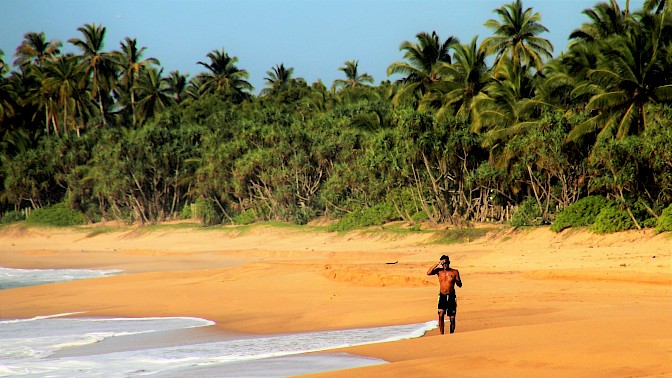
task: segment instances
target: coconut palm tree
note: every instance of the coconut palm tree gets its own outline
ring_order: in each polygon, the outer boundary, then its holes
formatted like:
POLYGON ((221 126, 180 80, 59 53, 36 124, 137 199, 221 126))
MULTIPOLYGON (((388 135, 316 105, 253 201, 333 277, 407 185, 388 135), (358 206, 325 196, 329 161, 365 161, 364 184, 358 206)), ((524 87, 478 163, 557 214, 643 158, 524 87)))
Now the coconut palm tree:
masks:
POLYGON ((492 19, 485 22, 484 26, 492 29, 495 35, 484 40, 483 45, 487 53, 496 55, 496 65, 499 65, 503 58, 509 58, 514 64, 535 67, 539 72, 542 68, 544 58, 552 58, 553 45, 546 39, 537 36, 544 32, 548 32, 547 28, 541 24, 541 13, 533 13, 532 8, 523 9, 522 0, 515 0, 514 2, 493 10, 499 16, 500 21, 492 19))
POLYGON ((284 64, 282 63, 272 68, 272 70, 266 72, 267 76, 265 79, 267 87, 261 90, 260 95, 264 96, 276 93, 282 89, 287 87, 290 81, 293 74, 294 68, 285 68, 284 64))
POLYGON ((173 96, 176 103, 180 103, 184 97, 186 91, 188 74, 183 75, 177 70, 175 71, 171 71, 168 76, 165 80, 167 84, 168 90, 173 96))
POLYGON ((236 65, 238 58, 232 57, 222 49, 221 51, 214 50, 206 55, 210 59, 210 63, 198 62, 198 64, 206 68, 209 72, 199 74, 197 77, 200 78, 201 84, 200 89, 202 94, 223 94, 232 95, 237 100, 242 100, 250 96, 246 91, 253 91, 253 86, 247 81, 249 74, 245 69, 239 69, 236 65))
POLYGON ((595 116, 575 127, 568 135, 568 140, 576 140, 586 135, 597 134, 598 139, 614 137, 620 139, 633 134, 640 134, 646 129, 647 123, 646 106, 649 104, 672 101, 672 65, 667 61, 672 43, 672 25, 660 25, 665 21, 662 15, 650 15, 633 24, 624 35, 614 35, 599 45, 599 51, 596 56, 596 68, 589 70, 587 80, 572 91, 577 95, 591 95, 585 109, 595 116))
POLYGON ((344 72, 346 76, 346 79, 338 79, 334 81, 334 86, 337 88, 345 87, 348 88, 354 88, 358 86, 365 85, 364 83, 373 83, 374 80, 372 76, 366 73, 362 74, 358 73, 358 60, 347 60, 344 66, 339 68, 339 70, 344 72))
POLYGON ((312 112, 316 111, 319 112, 327 112, 333 109, 337 105, 338 99, 333 87, 330 90, 320 79, 311 85, 310 92, 302 101, 304 107, 312 112))
POLYGON ((444 63, 451 63, 450 53, 450 49, 457 41, 456 37, 451 37, 441 42, 436 32, 428 33, 422 32, 416 35, 417 43, 405 41, 400 45, 400 51, 405 51, 404 56, 405 61, 394 62, 387 68, 387 75, 400 74, 406 76, 400 80, 401 87, 394 96, 394 103, 397 104, 404 98, 412 94, 420 98, 428 93, 432 85, 442 80, 441 70, 444 66, 444 63))
POLYGON ((467 116, 469 115, 473 98, 480 93, 482 89, 489 79, 488 68, 485 60, 486 55, 483 49, 478 46, 477 41, 478 37, 474 37, 469 44, 455 44, 453 48, 453 64, 445 64, 444 69, 446 79, 439 88, 438 95, 440 103, 442 104, 437 116, 442 117, 444 114, 454 112, 459 116, 467 116))
POLYGON ((544 80, 540 81, 537 95, 546 103, 573 114, 581 113, 592 95, 596 93, 597 89, 591 90, 587 88, 579 92, 574 90, 578 87, 589 83, 588 74, 597 67, 599 48, 594 42, 578 41, 569 46, 568 50, 546 64, 543 71, 544 80))
POLYGON ((672 10, 669 1, 665 0, 645 0, 643 6, 643 10, 647 12, 654 12, 658 14, 665 12, 663 11, 671 12, 672 10))
POLYGON ((45 67, 33 66, 25 66, 29 68, 26 73, 14 73, 13 78, 19 83, 17 88, 22 88, 18 91, 22 94, 19 98, 19 104, 23 107, 33 112, 30 119, 33 122, 44 116, 44 124, 45 130, 48 134, 51 126, 53 126, 55 134, 59 134, 58 125, 56 117, 58 110, 58 106, 55 99, 56 95, 47 83, 49 75, 45 67))
POLYGON ((610 0, 610 3, 605 2, 597 3, 593 8, 585 9, 582 13, 588 17, 589 21, 583 24, 580 28, 573 31, 569 37, 574 41, 569 45, 572 46, 580 41, 595 43, 603 42, 607 38, 614 35, 621 35, 625 34, 629 26, 628 24, 634 22, 632 15, 627 12, 621 10, 617 0, 610 0))
POLYGON ((40 66, 47 60, 49 60, 60 53, 60 49, 62 45, 61 41, 55 40, 47 41, 44 33, 29 32, 24 35, 24 39, 16 50, 15 54, 17 58, 13 64, 23 67, 30 65, 35 65, 40 66))
POLYGON ((4 60, 4 52, 1 48, 0 50, 0 77, 3 77, 6 71, 9 71, 9 69, 7 65, 4 60))
POLYGON ((17 94, 15 88, 10 79, 5 77, 4 75, 6 68, 4 64, 4 53, 0 48, 0 125, 4 120, 13 116, 15 112, 17 94))
POLYGON ((6 119, 14 115, 16 94, 13 86, 9 79, 3 76, 8 69, 4 62, 4 51, 0 48, 0 124, 6 119))
POLYGON ((590 72, 597 69, 597 65, 602 50, 612 37, 626 34, 636 23, 635 17, 627 11, 622 10, 616 0, 608 0, 610 1, 597 3, 593 8, 585 9, 582 13, 590 19, 569 35, 571 40, 568 50, 557 59, 546 65, 544 72, 547 79, 542 87, 546 101, 564 105, 577 112, 583 109, 592 96, 600 92, 599 86, 589 80, 588 76, 590 72))
POLYGON ((91 91, 96 99, 103 125, 107 125, 106 116, 106 105, 110 99, 110 94, 115 80, 115 63, 112 55, 102 51, 106 29, 105 27, 94 24, 87 24, 76 29, 82 33, 83 39, 78 39, 74 38, 67 41, 82 50, 83 63, 91 80, 91 91))
POLYGON ((53 61, 48 62, 45 66, 47 76, 45 83, 55 96, 55 99, 62 114, 62 128, 66 136, 69 128, 75 129, 78 136, 80 135, 80 130, 82 123, 81 118, 84 114, 84 109, 85 105, 82 100, 82 95, 85 90, 86 77, 84 72, 78 63, 78 58, 70 54, 60 56, 53 61), (77 122, 76 115, 80 115, 80 122, 77 122))
POLYGON ((116 51, 112 53, 120 69, 121 73, 119 83, 129 100, 131 109, 133 125, 137 125, 137 121, 135 91, 135 83, 143 70, 152 65, 159 65, 160 63, 158 59, 151 57, 143 60, 142 56, 147 47, 138 48, 136 39, 126 37, 124 41, 120 42, 120 51, 116 51))
POLYGON ((525 122, 528 118, 529 113, 537 103, 533 98, 535 97, 535 78, 532 72, 531 68, 518 65, 507 58, 498 68, 493 77, 473 100, 472 131, 479 133, 485 133, 484 145, 491 146, 506 136, 517 133, 526 126, 525 122))
POLYGON ((164 110, 173 103, 174 99, 172 91, 167 82, 162 76, 163 69, 157 69, 153 67, 149 67, 141 72, 141 74, 137 81, 136 86, 138 100, 137 104, 141 121, 145 122, 150 118, 164 110))

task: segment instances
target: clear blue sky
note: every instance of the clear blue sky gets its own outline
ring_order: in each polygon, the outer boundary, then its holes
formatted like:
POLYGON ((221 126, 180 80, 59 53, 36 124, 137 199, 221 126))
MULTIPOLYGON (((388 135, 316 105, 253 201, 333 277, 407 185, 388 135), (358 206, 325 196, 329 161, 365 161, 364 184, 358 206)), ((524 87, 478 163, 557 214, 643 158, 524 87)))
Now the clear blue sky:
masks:
MULTIPOLYGON (((176 70, 193 75, 204 70, 197 61, 207 61, 206 53, 223 47, 230 55, 239 57, 238 67, 248 71, 256 92, 263 88, 266 72, 277 64, 295 68, 294 77, 304 77, 309 84, 320 79, 328 86, 336 79, 343 78, 343 73, 337 69, 347 60, 359 59, 359 70, 373 76, 376 83, 387 79, 386 70, 391 62, 403 60, 398 46, 405 40, 414 41, 416 33, 436 31, 442 39, 455 35, 465 44, 478 34, 480 41, 492 33, 482 25, 486 20, 496 17, 492 10, 513 1, 496 0, 242 0, 3 0, 0 15, 0 47, 5 53, 5 61, 13 63, 15 50, 27 32, 45 32, 47 39, 61 39, 65 51, 76 51, 66 40, 82 36, 76 29, 86 23, 97 23, 107 27, 105 51, 119 49, 119 43, 127 36, 137 39, 139 46, 147 47, 145 57, 154 57, 160 60, 165 73, 176 70)), ((542 35, 553 43, 556 56, 566 48, 568 34, 588 19, 580 12, 595 5, 597 1, 575 0, 524 0, 523 4, 542 14, 542 22, 551 32, 542 35)), ((631 0, 631 10, 640 9, 644 0, 631 0)), ((618 0, 623 8, 625 0, 618 0)))

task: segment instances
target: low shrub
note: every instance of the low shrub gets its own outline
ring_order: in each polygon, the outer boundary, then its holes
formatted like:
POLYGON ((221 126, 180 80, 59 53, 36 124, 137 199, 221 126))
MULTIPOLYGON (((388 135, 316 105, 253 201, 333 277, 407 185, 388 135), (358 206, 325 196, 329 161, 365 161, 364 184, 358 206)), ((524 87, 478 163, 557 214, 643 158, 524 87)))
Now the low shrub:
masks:
POLYGON ((179 214, 180 219, 183 220, 191 219, 193 217, 193 213, 192 209, 193 205, 188 203, 183 206, 183 207, 179 214))
POLYGON ((315 209, 308 207, 298 207, 293 213, 293 223, 299 225, 305 225, 313 219, 317 217, 315 209))
POLYGON ((206 226, 210 226, 220 224, 222 220, 222 218, 218 211, 214 201, 208 198, 203 198, 196 201, 192 210, 194 218, 200 219, 202 225, 206 226))
POLYGON ((87 223, 87 219, 85 215, 70 208, 65 203, 60 203, 54 205, 34 210, 28 217, 26 220, 27 223, 52 226, 72 226, 85 224, 87 223))
POLYGON ((602 209, 612 205, 614 203, 601 196, 589 196, 581 199, 570 205, 558 213, 550 228, 553 232, 559 232, 570 227, 575 227, 588 226, 594 223, 595 219, 602 209))
POLYGON ((633 223, 627 211, 620 209, 614 205, 604 207, 595 218, 594 223, 590 226, 590 230, 596 233, 601 234, 613 233, 630 229, 633 227, 633 223))
POLYGON ((382 225, 390 221, 400 219, 399 215, 393 205, 388 202, 383 202, 373 206, 359 209, 347 214, 337 222, 328 227, 330 231, 347 231, 363 227, 378 225, 382 225))
POLYGON ((423 210, 420 211, 412 215, 412 220, 416 222, 419 222, 428 220, 429 218, 428 214, 423 210))
POLYGON ((672 203, 666 208, 664 209, 661 215, 657 220, 655 231, 656 233, 667 232, 672 231, 672 203))
POLYGON ((233 223, 237 225, 246 225, 251 224, 257 221, 257 218, 252 210, 247 210, 233 217, 233 223))
POLYGON ((655 228, 657 223, 657 219, 653 217, 645 219, 642 223, 641 221, 641 226, 644 228, 655 228))
POLYGON ((25 215, 24 212, 20 211, 10 211, 6 213, 0 219, 0 224, 7 224, 21 221, 25 219, 25 215))
POLYGON ((521 202, 513 213, 509 224, 515 227, 528 226, 538 226, 543 224, 542 213, 534 197, 527 197, 522 203, 521 202))

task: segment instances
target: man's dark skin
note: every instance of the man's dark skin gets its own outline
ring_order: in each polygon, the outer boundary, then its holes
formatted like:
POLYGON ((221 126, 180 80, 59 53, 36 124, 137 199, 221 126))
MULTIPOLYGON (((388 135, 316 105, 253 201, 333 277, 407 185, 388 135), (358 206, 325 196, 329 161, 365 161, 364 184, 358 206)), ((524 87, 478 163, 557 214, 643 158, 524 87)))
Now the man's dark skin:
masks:
MULTIPOLYGON (((455 291, 455 285, 462 288, 462 283, 459 272, 458 270, 450 268, 450 262, 448 256, 443 255, 441 258, 440 262, 434 265, 428 270, 427 275, 437 275, 440 283, 440 294, 445 296, 452 297, 454 306, 452 311, 449 311, 450 329, 450 333, 454 333, 455 327, 455 314, 456 310, 455 291)), ((440 332, 443 336, 444 332, 444 319, 446 312, 446 308, 438 308, 438 320, 440 332)))

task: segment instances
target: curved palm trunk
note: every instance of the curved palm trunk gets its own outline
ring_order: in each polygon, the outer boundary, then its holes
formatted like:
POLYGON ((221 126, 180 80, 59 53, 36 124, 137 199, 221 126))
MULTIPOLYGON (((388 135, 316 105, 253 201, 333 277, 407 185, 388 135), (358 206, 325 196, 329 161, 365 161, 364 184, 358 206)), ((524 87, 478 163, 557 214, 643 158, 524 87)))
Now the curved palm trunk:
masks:
POLYGON ((49 109, 48 104, 49 103, 45 104, 45 122, 46 132, 48 135, 49 131, 49 109))
MULTIPOLYGON (((66 130, 67 130, 67 125, 68 109, 66 101, 64 99, 64 103, 63 105, 64 109, 63 124, 64 130, 66 130)), ((66 131, 66 135, 67 135, 67 131, 66 131)))
POLYGON ((105 114, 105 112, 102 100, 102 92, 100 89, 98 93, 99 103, 99 107, 101 114, 103 126, 107 126, 105 114))
POLYGON ((98 95, 99 109, 101 114, 103 126, 107 126, 106 120, 105 111, 102 98, 102 90, 99 79, 99 74, 97 68, 96 69, 94 65, 94 81, 97 82, 98 86, 98 95))
POLYGON ((131 102, 132 120, 133 126, 136 126, 137 124, 137 120, 135 98, 134 92, 131 88, 130 93, 131 102))

